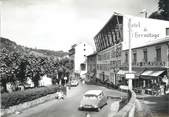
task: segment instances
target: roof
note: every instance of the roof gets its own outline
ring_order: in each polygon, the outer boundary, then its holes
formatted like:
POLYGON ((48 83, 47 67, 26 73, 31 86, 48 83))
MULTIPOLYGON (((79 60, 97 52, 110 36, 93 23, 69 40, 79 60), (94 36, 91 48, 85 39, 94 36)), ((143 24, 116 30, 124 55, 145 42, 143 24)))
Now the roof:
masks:
POLYGON ((87 56, 88 57, 97 55, 97 52, 95 52, 87 56))
POLYGON ((161 43, 169 42, 169 37, 165 37, 165 38, 152 41, 144 45, 145 46, 149 46, 161 43))
MULTIPOLYGON (((142 46, 140 46, 132 48, 132 49, 136 49, 150 46, 154 45, 161 44, 168 42, 169 42, 169 37, 166 37, 162 39, 153 40, 155 41, 150 41, 146 43, 142 46)), ((127 48, 126 50, 128 50, 127 48)))
POLYGON ((91 95, 89 94, 94 95, 98 95, 103 92, 101 91, 103 90, 89 90, 84 94, 87 95, 91 95))

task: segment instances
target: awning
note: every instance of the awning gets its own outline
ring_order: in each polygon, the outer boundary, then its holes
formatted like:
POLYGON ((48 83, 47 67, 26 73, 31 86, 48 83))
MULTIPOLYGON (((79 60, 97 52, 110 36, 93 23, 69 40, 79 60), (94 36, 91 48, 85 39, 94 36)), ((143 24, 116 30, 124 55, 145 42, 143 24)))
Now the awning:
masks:
POLYGON ((156 77, 161 75, 165 70, 155 71, 151 70, 147 70, 145 71, 140 75, 143 76, 151 76, 156 77))
MULTIPOLYGON (((143 70, 134 69, 133 71, 132 69, 132 73, 133 73, 136 75, 134 76, 138 78, 141 74, 143 71, 143 70)), ((121 76, 125 77, 125 74, 130 72, 127 70, 119 70, 117 73, 117 75, 121 75, 121 76)))
POLYGON ((117 73, 119 75, 124 75, 130 71, 123 70, 119 70, 117 73))

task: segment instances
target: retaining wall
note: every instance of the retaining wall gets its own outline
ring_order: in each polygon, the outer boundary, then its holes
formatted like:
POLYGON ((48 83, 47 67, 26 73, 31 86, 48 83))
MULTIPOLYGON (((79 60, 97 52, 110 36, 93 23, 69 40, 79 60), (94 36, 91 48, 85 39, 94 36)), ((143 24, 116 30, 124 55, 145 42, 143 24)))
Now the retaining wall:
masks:
MULTIPOLYGON (((127 96, 130 98, 128 103, 121 109, 117 112, 116 113, 117 114, 111 114, 114 115, 110 117, 134 117, 135 110, 135 106, 136 96, 135 92, 131 90, 129 90, 129 95, 130 95, 132 96, 127 96)), ((114 113, 115 112, 112 112, 110 113, 114 113)))

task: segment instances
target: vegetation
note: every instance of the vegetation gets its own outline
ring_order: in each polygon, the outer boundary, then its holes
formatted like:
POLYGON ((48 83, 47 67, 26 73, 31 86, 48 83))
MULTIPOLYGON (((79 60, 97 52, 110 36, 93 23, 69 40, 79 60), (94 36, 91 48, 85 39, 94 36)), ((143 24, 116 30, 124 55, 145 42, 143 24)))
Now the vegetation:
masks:
POLYGON ((6 93, 2 94, 1 99, 1 108, 4 109, 9 107, 10 106, 16 105, 22 103, 29 101, 31 101, 35 99, 39 98, 43 96, 57 92, 59 90, 63 90, 64 92, 65 88, 62 87, 60 88, 56 86, 51 86, 49 87, 43 87, 32 89, 27 90, 23 91, 19 91, 10 93, 6 93))
POLYGON ((24 86, 25 86, 27 79, 30 78, 34 84, 35 87, 38 87, 40 78, 45 74, 51 78, 52 78, 54 84, 59 81, 62 80, 65 75, 68 77, 69 77, 70 71, 71 71, 73 62, 67 58, 58 59, 56 56, 45 56, 47 55, 41 56, 30 53, 32 52, 29 51, 33 49, 22 47, 24 46, 19 46, 15 43, 9 40, 10 39, 0 38, 2 40, 0 40, 2 44, 0 46, 1 49, 0 54, 0 84, 3 90, 1 91, 3 92, 7 92, 7 89, 6 84, 8 83, 12 83, 16 89, 18 85, 21 84, 24 86), (57 75, 58 73, 59 77, 57 79, 57 75))
POLYGON ((156 11, 149 16, 150 18, 159 19, 165 20, 169 21, 169 0, 159 0, 158 5, 159 6, 158 11, 156 11))

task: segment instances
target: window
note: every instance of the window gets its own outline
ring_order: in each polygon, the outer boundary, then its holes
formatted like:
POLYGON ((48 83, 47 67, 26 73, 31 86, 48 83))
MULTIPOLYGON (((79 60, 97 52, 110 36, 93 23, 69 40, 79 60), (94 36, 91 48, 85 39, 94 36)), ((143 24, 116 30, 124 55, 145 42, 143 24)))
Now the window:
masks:
POLYGON ((86 70, 86 64, 81 64, 80 67, 81 65, 81 70, 84 71, 86 70))
POLYGON ((137 61, 137 53, 133 53, 133 62, 136 63, 137 61))
POLYGON ((125 62, 128 63, 128 52, 126 52, 125 55, 125 62))
POLYGON ((144 61, 144 62, 148 62, 147 53, 147 49, 145 49, 144 51, 143 49, 144 61))
POLYGON ((157 61, 161 61, 161 49, 162 48, 158 47, 156 49, 156 59, 157 61))
POLYGON ((166 36, 169 36, 169 28, 166 28, 166 36))

